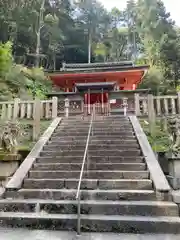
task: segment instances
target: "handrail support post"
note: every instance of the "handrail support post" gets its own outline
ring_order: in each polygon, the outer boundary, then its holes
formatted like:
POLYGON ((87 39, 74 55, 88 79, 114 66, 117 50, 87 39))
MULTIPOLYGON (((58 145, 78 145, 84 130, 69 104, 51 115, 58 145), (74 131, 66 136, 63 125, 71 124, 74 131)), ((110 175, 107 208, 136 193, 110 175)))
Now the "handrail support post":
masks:
POLYGON ((87 172, 89 169, 89 153, 87 151, 87 172))
POLYGON ((78 198, 78 205, 77 203, 78 212, 77 210, 78 215, 77 218, 78 216, 77 227, 77 235, 79 235, 80 237, 81 233, 81 206, 80 199, 81 197, 79 193, 78 198))

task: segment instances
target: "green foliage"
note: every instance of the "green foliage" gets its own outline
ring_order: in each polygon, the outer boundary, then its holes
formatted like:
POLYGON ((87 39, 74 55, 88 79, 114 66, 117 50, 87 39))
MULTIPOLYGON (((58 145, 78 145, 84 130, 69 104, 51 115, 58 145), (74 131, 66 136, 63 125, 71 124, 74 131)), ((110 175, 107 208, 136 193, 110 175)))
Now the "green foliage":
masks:
POLYGON ((155 125, 154 123, 154 128, 153 133, 150 133, 149 126, 150 125, 147 125, 145 121, 141 120, 141 125, 144 131, 148 138, 148 140, 152 147, 155 152, 167 152, 170 150, 171 144, 171 140, 168 132, 164 130, 164 126, 163 120, 156 121, 155 125))
POLYGON ((152 93, 156 95, 158 95, 160 93, 161 89, 162 85, 163 87, 164 78, 163 74, 161 70, 155 66, 151 67, 141 84, 140 83, 139 88, 146 89, 151 89, 152 93))
POLYGON ((8 42, 4 44, 0 44, 0 77, 4 76, 4 75, 9 68, 10 66, 11 68, 12 62, 12 43, 10 42, 8 42))
POLYGON ((58 24, 58 20, 59 21, 57 17, 55 16, 50 15, 52 14, 47 14, 44 19, 44 22, 49 25, 53 25, 54 23, 58 24))
POLYGON ((1 52, 0 59, 0 100, 7 100, 11 99, 15 97, 19 97, 23 98, 22 92, 23 92, 25 97, 30 97, 28 98, 36 97, 45 98, 45 96, 52 88, 52 84, 50 80, 45 76, 43 69, 36 68, 28 69, 27 68, 20 65, 15 65, 13 62, 12 53, 11 49, 13 45, 9 42, 5 44, 0 44, 0 54, 1 52))
POLYGON ((44 75, 44 73, 43 69, 39 68, 36 68, 28 69, 24 67, 22 69, 23 74, 27 77, 28 80, 26 84, 26 88, 28 89, 29 94, 33 96, 33 97, 37 97, 41 99, 45 99, 48 92, 52 90, 52 84, 50 80, 44 75))
POLYGON ((180 86, 179 84, 176 88, 176 91, 179 92, 180 92, 180 86))
MULTIPOLYGON (((167 14, 164 4, 161 0, 151 0, 153 1, 145 0, 138 0, 137 4, 137 8, 136 21, 137 25, 138 33, 140 37, 140 42, 142 46, 142 51, 147 64, 148 63, 151 67, 155 66, 162 69, 163 74, 165 79, 171 79, 173 85, 177 86, 177 81, 180 75, 179 68, 178 68, 180 57, 180 51, 179 49, 180 39, 174 25, 174 22, 171 20, 169 12, 167 14)), ((168 88, 168 82, 167 85, 168 88)))

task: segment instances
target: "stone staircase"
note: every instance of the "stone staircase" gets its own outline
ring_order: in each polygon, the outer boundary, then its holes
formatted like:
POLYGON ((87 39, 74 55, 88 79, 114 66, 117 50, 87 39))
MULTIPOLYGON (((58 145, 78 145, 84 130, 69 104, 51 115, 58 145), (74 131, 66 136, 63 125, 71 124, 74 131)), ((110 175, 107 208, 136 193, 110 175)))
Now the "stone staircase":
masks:
MULTIPOLYGON (((175 233, 180 232, 180 221, 177 205, 171 201, 169 193, 161 194, 157 194, 152 181, 150 178, 150 173, 139 145, 132 126, 128 118, 112 116, 93 121, 93 135, 90 140, 87 160, 81 186, 81 225, 82 231, 113 232, 146 233, 144 232, 163 233, 175 233)), ((77 230, 77 205, 76 196, 81 167, 89 128, 89 119, 85 120, 70 118, 62 121, 53 134, 50 140, 43 150, 30 171, 24 180, 22 188, 16 191, 6 191, 3 197, 0 201, 0 226, 26 227, 40 229, 77 230)))

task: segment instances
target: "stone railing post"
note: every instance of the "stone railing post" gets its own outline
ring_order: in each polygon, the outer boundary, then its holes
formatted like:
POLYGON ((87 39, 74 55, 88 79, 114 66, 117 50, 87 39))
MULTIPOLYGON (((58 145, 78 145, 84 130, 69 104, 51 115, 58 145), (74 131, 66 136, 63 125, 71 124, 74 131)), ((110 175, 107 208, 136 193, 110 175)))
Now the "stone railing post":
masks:
POLYGON ((68 118, 69 116, 69 111, 70 103, 68 98, 67 98, 63 101, 65 101, 65 117, 68 118))
POLYGON ((152 94, 148 94, 148 117, 150 128, 150 132, 153 133, 155 122, 155 115, 154 102, 154 98, 152 94))
POLYGON ((123 98, 123 104, 124 116, 128 116, 127 115, 128 101, 128 98, 123 98))
POLYGON ((13 119, 17 119, 18 118, 19 110, 19 105, 20 99, 19 98, 15 98, 14 100, 14 104, 13 115, 13 119))
POLYGON ((52 119, 55 119, 58 115, 58 98, 57 97, 53 97, 52 100, 52 119))
POLYGON ((179 170, 180 166, 180 156, 173 156, 173 154, 170 154, 166 157, 168 157, 169 174, 170 178, 169 176, 169 181, 174 190, 179 190, 180 188, 180 174, 179 170))
POLYGON ((141 115, 140 110, 140 103, 139 94, 137 93, 135 93, 135 114, 136 116, 140 116, 141 115))
POLYGON ((33 124, 33 140, 36 141, 38 140, 40 132, 40 127, 41 111, 41 103, 40 99, 35 99, 34 105, 34 109, 33 124))

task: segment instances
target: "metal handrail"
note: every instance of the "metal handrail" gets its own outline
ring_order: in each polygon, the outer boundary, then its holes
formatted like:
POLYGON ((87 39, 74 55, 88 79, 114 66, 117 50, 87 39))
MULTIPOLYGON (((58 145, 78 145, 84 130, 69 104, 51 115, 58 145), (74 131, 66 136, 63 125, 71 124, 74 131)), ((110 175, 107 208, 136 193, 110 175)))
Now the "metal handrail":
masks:
POLYGON ((91 132, 92 131, 93 123, 94 114, 95 110, 94 106, 93 104, 93 109, 91 117, 91 121, 90 122, 88 134, 87 138, 86 145, 84 153, 82 165, 80 175, 78 186, 76 197, 76 199, 78 202, 78 208, 77 213, 78 211, 77 228, 77 234, 80 235, 81 233, 81 213, 80 192, 82 180, 83 175, 84 171, 85 164, 87 156, 89 144, 91 132))

